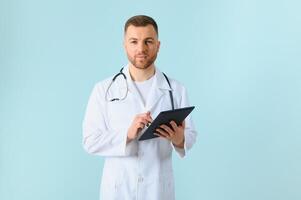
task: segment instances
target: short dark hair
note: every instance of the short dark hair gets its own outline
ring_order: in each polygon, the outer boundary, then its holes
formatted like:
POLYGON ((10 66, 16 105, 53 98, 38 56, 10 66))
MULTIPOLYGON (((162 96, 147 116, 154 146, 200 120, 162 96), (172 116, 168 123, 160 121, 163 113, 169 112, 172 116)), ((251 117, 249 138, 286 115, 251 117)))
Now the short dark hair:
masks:
POLYGON ((148 16, 144 15, 137 15, 135 16, 134 16, 128 19, 125 24, 124 29, 124 33, 126 33, 128 27, 131 25, 138 27, 150 25, 152 25, 155 30, 157 34, 158 37, 158 28, 157 24, 154 19, 148 16))

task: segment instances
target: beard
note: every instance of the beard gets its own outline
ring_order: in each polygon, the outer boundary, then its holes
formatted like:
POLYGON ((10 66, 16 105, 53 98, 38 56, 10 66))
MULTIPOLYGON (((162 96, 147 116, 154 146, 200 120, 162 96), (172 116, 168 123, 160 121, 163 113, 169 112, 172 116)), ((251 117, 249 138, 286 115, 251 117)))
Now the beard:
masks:
POLYGON ((128 55, 127 54, 128 59, 132 65, 136 68, 141 69, 146 69, 150 67, 155 61, 157 57, 157 53, 152 56, 153 57, 148 57, 147 55, 144 57, 147 57, 143 59, 135 57, 131 57, 128 55))

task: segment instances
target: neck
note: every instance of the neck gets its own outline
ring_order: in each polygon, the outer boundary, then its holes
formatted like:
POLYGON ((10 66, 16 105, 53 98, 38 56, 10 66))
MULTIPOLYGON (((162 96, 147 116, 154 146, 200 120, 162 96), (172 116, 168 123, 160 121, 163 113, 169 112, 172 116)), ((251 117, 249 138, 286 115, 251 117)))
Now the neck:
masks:
POLYGON ((137 68, 131 64, 129 66, 129 70, 132 80, 135 81, 140 82, 145 81, 151 78, 155 73, 155 67, 156 66, 152 65, 145 69, 141 69, 137 68))

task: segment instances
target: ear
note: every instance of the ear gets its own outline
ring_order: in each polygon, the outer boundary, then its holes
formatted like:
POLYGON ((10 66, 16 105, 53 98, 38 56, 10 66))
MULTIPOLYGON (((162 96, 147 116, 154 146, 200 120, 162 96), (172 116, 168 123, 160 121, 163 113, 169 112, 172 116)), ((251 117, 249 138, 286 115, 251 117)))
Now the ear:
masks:
POLYGON ((161 42, 159 41, 158 40, 157 52, 159 52, 161 42))
POLYGON ((126 46, 125 37, 123 40, 123 46, 125 50, 126 46))

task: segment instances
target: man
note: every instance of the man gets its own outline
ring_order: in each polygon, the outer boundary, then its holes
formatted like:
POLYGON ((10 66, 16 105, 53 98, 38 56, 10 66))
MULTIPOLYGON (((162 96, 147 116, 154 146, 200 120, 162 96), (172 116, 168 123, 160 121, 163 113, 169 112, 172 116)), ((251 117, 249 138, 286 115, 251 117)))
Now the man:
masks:
POLYGON ((102 200, 120 199, 125 200, 137 199, 148 200, 170 200, 175 199, 172 163, 172 153, 173 149, 183 158, 195 142, 196 134, 190 115, 179 127, 174 121, 170 122, 172 128, 163 124, 157 131, 158 138, 141 141, 137 140, 156 116, 162 111, 171 109, 173 104, 176 109, 189 106, 188 100, 185 88, 177 81, 164 76, 154 64, 161 44, 158 39, 158 28, 156 22, 150 17, 141 15, 130 18, 126 23, 124 29, 124 47, 129 61, 128 65, 121 70, 122 74, 112 81, 113 76, 96 84, 89 99, 83 125, 83 146, 87 152, 96 155, 104 156, 105 160, 101 185, 100 194, 102 200), (171 91, 173 98, 169 95, 171 91))

